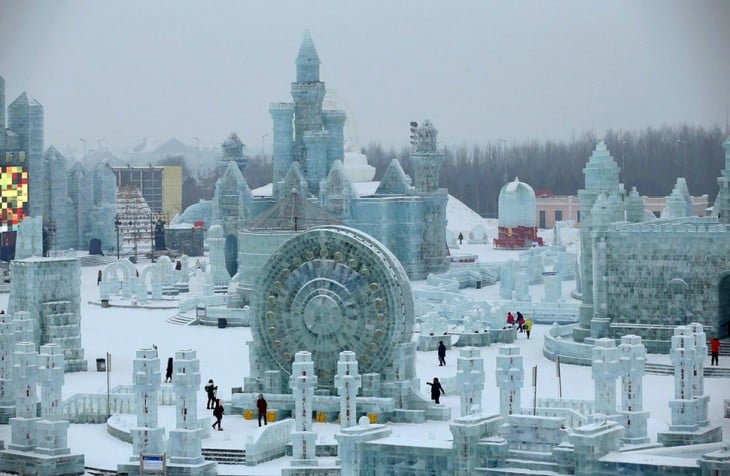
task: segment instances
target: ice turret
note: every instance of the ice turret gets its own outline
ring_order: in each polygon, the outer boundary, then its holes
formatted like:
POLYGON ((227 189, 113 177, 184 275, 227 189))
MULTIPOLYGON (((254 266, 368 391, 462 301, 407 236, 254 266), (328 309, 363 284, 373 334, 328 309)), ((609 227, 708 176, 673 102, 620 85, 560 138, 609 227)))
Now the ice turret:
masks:
POLYGON ((302 41, 296 61, 297 73, 297 82, 315 82, 319 81, 319 72, 320 60, 310 34, 308 30, 306 30, 302 41))
POLYGON ((722 175, 718 179, 719 191, 713 207, 713 215, 718 217, 720 223, 730 224, 730 135, 721 146, 725 149, 725 167, 722 171, 722 175))

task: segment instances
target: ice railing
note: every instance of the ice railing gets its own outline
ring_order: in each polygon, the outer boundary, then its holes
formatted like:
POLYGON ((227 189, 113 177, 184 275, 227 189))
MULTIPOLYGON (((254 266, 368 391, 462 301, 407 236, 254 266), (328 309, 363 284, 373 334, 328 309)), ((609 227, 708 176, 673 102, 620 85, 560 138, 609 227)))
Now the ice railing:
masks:
MULTIPOLYGON (((108 394, 75 394, 62 403, 63 418, 71 423, 104 423, 110 414, 119 413, 133 414, 136 412, 134 386, 129 385, 116 387, 108 394)), ((161 387, 158 393, 158 405, 175 405, 175 396, 172 385, 168 387, 161 387)))
POLYGON ((294 420, 290 418, 278 422, 274 422, 259 428, 249 440, 245 443, 246 461, 245 465, 255 465, 285 455, 287 446, 290 442, 290 437, 291 433, 294 428, 294 420))
POLYGON ((730 226, 725 224, 718 223, 715 217, 686 217, 669 220, 660 220, 656 222, 638 223, 629 223, 623 222, 611 224, 610 230, 623 231, 661 232, 725 232, 730 231, 730 226))
POLYGON ((583 365, 590 365, 593 346, 586 344, 572 341, 573 330, 577 325, 567 325, 561 326, 555 323, 544 336, 543 355, 552 361, 559 355, 562 362, 567 363, 583 365))
MULTIPOLYGON (((590 418, 595 412, 595 402, 590 400, 561 399, 549 398, 538 398, 536 402, 535 414, 538 416, 564 418, 566 427, 571 428, 584 425, 590 422, 590 418)), ((533 408, 522 408, 522 414, 532 414, 533 408)))

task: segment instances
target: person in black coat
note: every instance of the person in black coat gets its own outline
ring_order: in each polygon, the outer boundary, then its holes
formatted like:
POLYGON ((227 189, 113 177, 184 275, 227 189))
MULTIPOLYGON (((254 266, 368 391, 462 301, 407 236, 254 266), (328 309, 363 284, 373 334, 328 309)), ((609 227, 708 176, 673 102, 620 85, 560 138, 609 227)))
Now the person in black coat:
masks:
POLYGON ((207 394, 208 400, 206 409, 214 409, 216 401, 216 396, 217 386, 215 386, 213 381, 214 380, 210 379, 204 388, 207 394))
POLYGON ((439 364, 439 366, 446 366, 445 358, 446 352, 446 347, 443 341, 439 341, 439 344, 437 352, 438 356, 439 364))
POLYGON ((173 358, 169 356, 166 369, 165 379, 165 383, 172 382, 173 366, 173 358))
POLYGON ((427 385, 431 386, 431 399, 435 401, 435 404, 440 404, 439 400, 441 394, 445 394, 445 392, 439 381, 438 377, 434 377, 433 382, 427 382, 427 385))
POLYGON ((216 399, 215 406, 213 410, 213 415, 216 419, 216 422, 213 423, 212 428, 216 428, 217 425, 219 431, 223 430, 221 426, 222 417, 224 413, 224 408, 220 401, 220 399, 216 399))
POLYGON ((258 412, 258 425, 260 428, 262 419, 263 419, 264 425, 267 425, 267 402, 264 397, 263 394, 259 394, 258 398, 256 403, 258 412))

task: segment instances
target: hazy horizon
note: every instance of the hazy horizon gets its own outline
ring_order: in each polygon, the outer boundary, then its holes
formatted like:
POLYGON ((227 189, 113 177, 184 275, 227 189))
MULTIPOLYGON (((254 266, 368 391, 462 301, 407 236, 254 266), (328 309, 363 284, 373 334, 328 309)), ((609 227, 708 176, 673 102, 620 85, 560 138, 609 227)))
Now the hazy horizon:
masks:
POLYGON ((449 4, 434 1, 355 4, 300 2, 88 1, 0 1, 0 75, 5 79, 6 107, 25 90, 43 104, 45 112, 45 148, 53 144, 62 151, 81 151, 83 137, 90 151, 100 146, 134 146, 145 137, 156 143, 175 137, 187 144, 218 145, 233 131, 247 144, 249 154, 271 149, 270 102, 291 101, 290 83, 295 80, 295 59, 305 29, 309 29, 321 59, 320 78, 343 104, 355 126, 353 134, 361 147, 371 142, 398 147, 408 144, 408 122, 430 119, 439 131, 441 143, 453 144, 540 139, 566 140, 587 130, 631 129, 684 123, 725 127, 730 99, 730 1, 621 1, 502 2, 468 1, 449 4))

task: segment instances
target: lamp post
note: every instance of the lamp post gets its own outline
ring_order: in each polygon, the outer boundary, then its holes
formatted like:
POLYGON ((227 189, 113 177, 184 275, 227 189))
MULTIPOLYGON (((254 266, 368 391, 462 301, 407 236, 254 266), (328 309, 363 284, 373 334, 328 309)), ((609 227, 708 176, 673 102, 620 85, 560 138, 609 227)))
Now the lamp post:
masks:
POLYGON ((135 265, 137 263, 138 253, 139 228, 138 228, 133 220, 129 220, 128 224, 133 234, 134 261, 135 265))
POLYGON ((115 217, 115 219, 114 223, 116 234, 116 244, 117 260, 121 259, 120 258, 120 228, 122 224, 122 222, 120 219, 118 213, 115 217))
POLYGON ((149 221, 150 225, 151 252, 151 262, 154 263, 155 261, 155 231, 156 219, 153 213, 151 213, 149 221))
POLYGON ((265 154, 265 138, 270 134, 266 133, 261 136, 261 151, 262 159, 265 154))
POLYGON ((196 140, 196 157, 197 171, 197 175, 198 181, 200 178, 200 155, 199 138, 195 137, 194 138, 195 142, 196 140))

